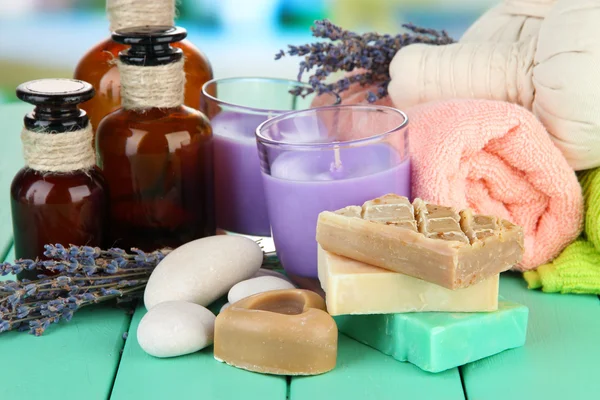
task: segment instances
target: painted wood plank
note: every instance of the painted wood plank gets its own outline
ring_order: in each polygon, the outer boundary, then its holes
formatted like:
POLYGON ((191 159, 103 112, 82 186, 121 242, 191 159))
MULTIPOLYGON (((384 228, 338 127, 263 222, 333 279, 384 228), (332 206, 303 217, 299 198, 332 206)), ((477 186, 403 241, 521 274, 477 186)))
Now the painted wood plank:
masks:
POLYGON ((143 351, 137 341, 136 334, 139 323, 146 311, 144 307, 140 305, 134 316, 110 400, 150 399, 167 399, 176 395, 177 398, 192 398, 216 400, 242 399, 247 400, 285 400, 287 390, 285 377, 257 374, 232 367, 214 360, 212 346, 196 353, 180 357, 161 359, 150 356, 143 351))
POLYGON ((24 115, 32 110, 33 106, 25 103, 0 105, 0 120, 2 124, 2 144, 0 148, 0 258, 4 259, 10 247, 12 239, 12 223, 9 199, 10 190, 10 186, 15 175, 24 164, 20 139, 20 135, 23 125, 23 119, 24 115))
POLYGON ((290 400, 328 400, 332 397, 347 400, 361 400, 368 399, 387 400, 408 399, 415 400, 444 399, 448 400, 459 399, 464 399, 459 373, 457 368, 436 374, 428 373, 409 363, 400 362, 352 339, 340 333, 338 348, 338 361, 335 369, 323 375, 307 377, 292 377, 290 389, 290 400))
MULTIPOLYGON (((127 331, 131 317, 123 310, 107 306, 96 306, 78 311, 69 323, 62 322, 49 328, 43 336, 37 337, 21 332, 9 332, 0 334, 0 359, 3 366, 0 388, 0 399, 99 399, 108 399, 124 343, 122 335, 127 331)), ((11 249, 6 259, 15 258, 11 249)))
POLYGON ((520 275, 512 274, 501 277, 501 294, 506 298, 528 306, 530 310, 526 345, 522 348, 510 350, 463 367, 462 371, 468 399, 506 399, 509 392, 511 400, 528 399, 585 399, 600 391, 600 381, 598 377, 600 354, 600 303, 596 296, 551 294, 529 290, 520 275))

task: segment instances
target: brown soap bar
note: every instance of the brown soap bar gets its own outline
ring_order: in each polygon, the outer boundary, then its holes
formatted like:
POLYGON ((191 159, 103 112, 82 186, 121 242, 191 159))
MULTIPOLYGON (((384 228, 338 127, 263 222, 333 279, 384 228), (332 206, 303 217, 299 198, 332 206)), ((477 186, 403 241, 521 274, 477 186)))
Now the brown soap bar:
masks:
POLYGON ((215 324, 214 347, 214 359, 236 367, 256 372, 283 375, 312 375, 319 374, 332 370, 336 365, 338 332, 334 319, 326 312, 325 300, 317 294, 311 291, 298 289, 288 289, 264 292, 246 298, 234 303, 217 316, 215 324))
POLYGON ((469 208, 458 212, 454 208, 431 204, 417 198, 412 204, 406 197, 390 194, 367 202, 362 206, 352 206, 333 212, 322 212, 319 216, 317 227, 317 240, 323 249, 345 257, 428 281, 450 289, 465 288, 507 270, 521 261, 524 246, 522 229, 506 220, 494 216, 474 215, 469 208))

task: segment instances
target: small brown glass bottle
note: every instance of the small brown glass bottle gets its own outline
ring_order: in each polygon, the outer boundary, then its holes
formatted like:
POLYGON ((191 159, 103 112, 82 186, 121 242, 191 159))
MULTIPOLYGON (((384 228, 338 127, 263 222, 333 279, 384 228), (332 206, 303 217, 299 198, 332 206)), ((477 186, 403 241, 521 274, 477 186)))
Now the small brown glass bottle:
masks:
POLYGON ((170 46, 186 37, 185 29, 170 27, 141 27, 115 31, 113 40, 132 47, 120 53, 117 65, 122 79, 122 108, 106 116, 96 130, 96 145, 98 165, 102 169, 108 185, 111 205, 109 238, 110 244, 123 248, 137 247, 148 252, 163 247, 175 247, 195 239, 215 234, 213 195, 213 154, 212 131, 208 120, 201 112, 183 105, 184 78, 182 50, 170 46))
MULTIPOLYGON (((24 128, 21 135, 26 166, 17 173, 11 185, 11 203, 15 253, 16 258, 44 259, 44 245, 50 244, 102 246, 108 201, 104 180, 101 171, 96 167, 92 141, 93 134, 86 113, 78 108, 78 104, 93 97, 95 91, 89 83, 66 79, 43 79, 24 83, 17 88, 17 96, 22 100, 35 105, 35 109, 24 117, 24 128)), ((35 272, 24 275, 36 276, 35 272)))
MULTIPOLYGON (((91 83, 96 90, 97 95, 80 106, 88 113, 94 130, 96 130, 101 119, 109 113, 119 108, 121 104, 120 89, 120 78, 118 70, 113 61, 118 57, 118 53, 126 49, 125 45, 115 42, 108 38, 95 46, 84 55, 75 69, 74 78, 91 83)), ((175 9, 175 0, 107 0, 106 8, 112 31, 131 27, 151 25, 164 26, 170 26, 174 24, 175 9)), ((200 110, 201 89, 204 83, 212 79, 213 75, 211 66, 205 55, 189 41, 185 40, 172 45, 183 50, 186 61, 185 66, 186 80, 184 105, 200 110)))

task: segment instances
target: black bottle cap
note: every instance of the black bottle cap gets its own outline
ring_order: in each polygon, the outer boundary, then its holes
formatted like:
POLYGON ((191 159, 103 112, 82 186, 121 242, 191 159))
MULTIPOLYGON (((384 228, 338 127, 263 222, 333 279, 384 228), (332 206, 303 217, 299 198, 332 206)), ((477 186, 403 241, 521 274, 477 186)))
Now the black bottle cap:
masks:
POLYGON ((154 66, 163 65, 178 61, 183 57, 183 52, 179 49, 171 47, 170 44, 182 41, 187 37, 187 32, 184 28, 169 26, 141 26, 122 29, 113 32, 112 39, 116 42, 132 46, 128 49, 123 51, 119 54, 119 59, 126 64, 140 66, 154 66))
POLYGON ((24 121, 27 128, 31 130, 41 130, 51 132, 63 132, 82 129, 90 122, 85 112, 79 109, 77 105, 93 98, 95 91, 91 84, 83 81, 70 79, 41 79, 23 83, 17 87, 16 94, 18 98, 36 106, 32 113, 26 115, 24 121))
POLYGON ((58 105, 79 104, 89 100, 94 97, 95 91, 91 84, 83 81, 71 79, 41 79, 24 83, 18 86, 16 90, 17 97, 22 100, 31 104, 38 105, 58 105))

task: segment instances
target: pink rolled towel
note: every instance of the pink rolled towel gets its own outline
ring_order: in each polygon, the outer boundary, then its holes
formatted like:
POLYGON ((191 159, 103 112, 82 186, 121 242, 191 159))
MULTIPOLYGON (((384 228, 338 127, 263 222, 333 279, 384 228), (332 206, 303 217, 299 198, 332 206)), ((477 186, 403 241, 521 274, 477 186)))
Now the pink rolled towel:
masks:
POLYGON ((546 130, 533 114, 522 107, 504 102, 483 100, 450 100, 423 104, 406 110, 409 117, 409 141, 412 159, 412 195, 437 203, 459 208, 470 207, 477 213, 497 215, 523 227, 525 234, 525 251, 522 263, 516 269, 529 270, 549 261, 578 236, 582 228, 583 204, 581 189, 575 174, 561 153, 552 142, 546 130))

